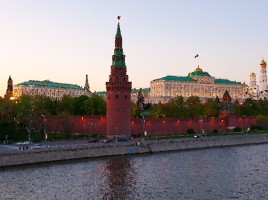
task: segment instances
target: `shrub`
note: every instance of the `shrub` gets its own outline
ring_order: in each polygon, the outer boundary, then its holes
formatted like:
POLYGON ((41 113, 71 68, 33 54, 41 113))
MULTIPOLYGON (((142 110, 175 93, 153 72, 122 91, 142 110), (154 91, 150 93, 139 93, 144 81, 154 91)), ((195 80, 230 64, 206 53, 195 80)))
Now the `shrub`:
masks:
POLYGON ((262 130, 262 127, 257 125, 252 125, 251 128, 252 131, 258 130, 262 130))
POLYGON ((214 133, 219 133, 219 130, 218 129, 214 129, 213 132, 214 133))
POLYGON ((191 135, 194 134, 195 134, 195 130, 191 128, 190 128, 186 130, 186 133, 191 135))
POLYGON ((236 127, 232 130, 234 130, 234 132, 241 132, 242 129, 240 127, 236 127))

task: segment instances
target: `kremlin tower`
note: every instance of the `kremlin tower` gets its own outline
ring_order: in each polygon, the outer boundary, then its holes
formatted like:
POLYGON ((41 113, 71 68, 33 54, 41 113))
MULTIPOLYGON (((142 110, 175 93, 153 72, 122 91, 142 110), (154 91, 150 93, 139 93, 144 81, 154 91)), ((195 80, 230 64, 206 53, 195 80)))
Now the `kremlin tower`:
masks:
POLYGON ((128 81, 127 68, 125 62, 125 56, 123 52, 122 43, 122 39, 119 20, 121 19, 119 15, 118 20, 117 31, 115 37, 115 44, 114 53, 112 57, 111 75, 109 75, 109 82, 106 82, 106 95, 107 111, 106 115, 107 121, 107 135, 111 137, 111 136, 116 137, 129 137, 131 133, 130 129, 131 111, 131 91, 132 83, 128 81))
POLYGON ((10 75, 7 83, 7 88, 6 93, 4 97, 5 98, 9 99, 13 97, 13 81, 10 75))

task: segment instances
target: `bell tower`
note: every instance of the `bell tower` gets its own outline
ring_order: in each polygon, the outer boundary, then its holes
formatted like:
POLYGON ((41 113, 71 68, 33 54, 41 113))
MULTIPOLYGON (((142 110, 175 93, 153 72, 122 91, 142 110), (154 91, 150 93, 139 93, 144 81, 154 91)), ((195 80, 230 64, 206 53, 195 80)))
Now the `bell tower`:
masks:
POLYGON ((267 88, 267 76, 266 65, 267 65, 265 60, 263 59, 260 64, 260 75, 259 86, 259 90, 260 92, 264 92, 267 88))
POLYGON ((122 43, 122 39, 120 27, 120 16, 118 16, 118 20, 117 31, 115 37, 115 44, 114 53, 112 57, 111 73, 109 76, 109 80, 106 84, 106 97, 107 111, 106 115, 107 121, 107 135, 111 137, 111 136, 120 137, 129 137, 131 133, 130 129, 131 111, 131 93, 132 83, 128 81, 127 68, 125 62, 125 56, 123 52, 122 43))

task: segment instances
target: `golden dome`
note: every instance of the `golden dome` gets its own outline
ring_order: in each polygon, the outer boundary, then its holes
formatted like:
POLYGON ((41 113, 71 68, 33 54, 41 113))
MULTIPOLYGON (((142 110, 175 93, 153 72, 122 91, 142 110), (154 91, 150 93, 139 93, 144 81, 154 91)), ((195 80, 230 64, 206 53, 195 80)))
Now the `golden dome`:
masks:
POLYGON ((197 71, 202 71, 202 70, 199 66, 198 64, 198 67, 194 70, 197 71))
POLYGON ((266 65, 266 61, 263 59, 260 64, 262 68, 263 66, 265 69, 266 65))
POLYGON ((256 74, 252 72, 250 75, 250 77, 256 77, 256 74))

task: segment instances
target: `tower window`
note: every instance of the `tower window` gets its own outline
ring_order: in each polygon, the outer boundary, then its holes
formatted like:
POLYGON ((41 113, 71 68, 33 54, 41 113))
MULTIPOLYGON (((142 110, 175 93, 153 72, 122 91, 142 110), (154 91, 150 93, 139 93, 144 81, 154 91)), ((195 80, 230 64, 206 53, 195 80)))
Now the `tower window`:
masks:
POLYGON ((118 95, 116 95, 116 99, 118 99, 118 95))
POLYGON ((125 99, 127 99, 127 95, 125 95, 125 99))

